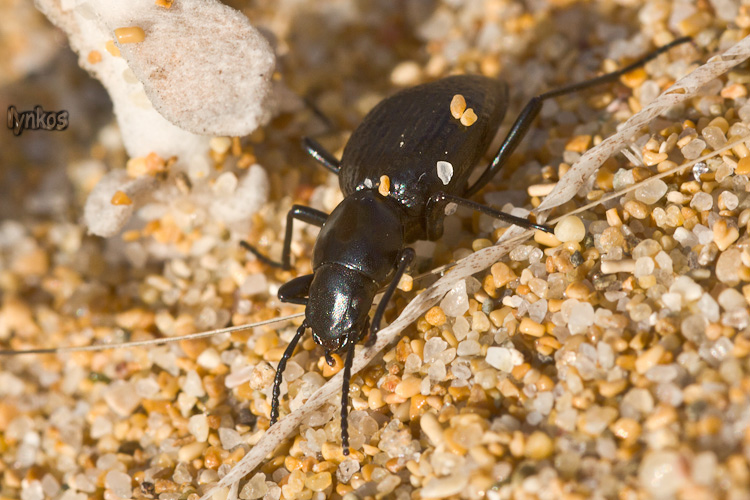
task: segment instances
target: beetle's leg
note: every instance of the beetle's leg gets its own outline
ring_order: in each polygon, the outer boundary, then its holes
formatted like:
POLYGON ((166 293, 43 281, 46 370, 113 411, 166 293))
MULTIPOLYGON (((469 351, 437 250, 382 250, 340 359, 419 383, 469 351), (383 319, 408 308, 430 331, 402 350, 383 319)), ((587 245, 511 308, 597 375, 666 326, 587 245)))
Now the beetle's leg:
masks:
POLYGON ((349 394, 349 389, 352 365, 355 353, 356 337, 352 334, 348 340, 348 351, 344 366, 341 407, 341 426, 343 455, 349 456, 348 412, 349 394))
POLYGON ((326 133, 336 131, 336 127, 332 121, 315 103, 311 98, 304 96, 306 97, 302 97, 303 103, 308 107, 315 117, 319 119, 323 124, 326 130, 322 133, 326 133))
POLYGON ((426 219, 427 235, 430 240, 438 239, 442 235, 443 227, 443 220, 445 216, 445 208, 450 203, 455 203, 504 221, 527 229, 535 229, 550 233, 554 230, 548 226, 534 223, 524 218, 511 215, 463 198, 443 192, 439 192, 434 194, 430 197, 426 206, 426 219))
POLYGON ((298 329, 295 335, 290 342, 278 364, 275 376, 272 392, 272 401, 270 419, 270 425, 275 424, 278 419, 279 413, 279 407, 280 387, 282 380, 283 371, 285 370, 288 359, 291 357, 299 340, 304 333, 307 325, 304 321, 298 329))
POLYGON ((309 137, 304 137, 302 140, 303 147, 307 152, 311 156, 323 167, 337 175, 339 175, 340 169, 340 162, 333 154, 326 150, 323 146, 313 139, 309 137))
POLYGON ((411 248, 407 247, 402 250, 399 256, 397 268, 393 278, 381 299, 374 314, 370 330, 369 336, 366 342, 366 346, 369 347, 375 343, 380 326, 381 321, 387 305, 395 291, 400 280, 407 268, 415 258, 415 251, 411 248))
POLYGON ((531 124, 541 110, 544 101, 551 98, 573 93, 603 84, 616 82, 621 76, 644 65, 651 60, 675 46, 691 41, 691 37, 682 37, 657 49, 639 60, 617 71, 588 80, 549 91, 532 98, 520 113, 504 140, 492 162, 472 186, 470 186, 464 194, 467 198, 473 196, 493 178, 511 155, 526 134, 531 124))
POLYGON ((313 274, 296 277, 280 286, 277 296, 283 302, 296 304, 307 305, 310 285, 314 276, 313 274))
POLYGON ((290 262, 291 244, 293 224, 294 218, 320 227, 326 222, 328 215, 323 212, 307 206, 299 205, 293 205, 287 215, 287 220, 284 244, 281 262, 277 262, 264 255, 252 245, 245 241, 239 242, 244 248, 252 253, 262 262, 267 265, 287 270, 291 268, 290 262))

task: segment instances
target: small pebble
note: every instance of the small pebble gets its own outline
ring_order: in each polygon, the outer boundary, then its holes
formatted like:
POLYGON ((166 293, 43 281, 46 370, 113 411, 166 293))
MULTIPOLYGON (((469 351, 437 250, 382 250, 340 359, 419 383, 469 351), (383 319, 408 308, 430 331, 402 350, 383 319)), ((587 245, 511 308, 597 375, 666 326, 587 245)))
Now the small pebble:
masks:
POLYGON ((209 146, 213 152, 222 155, 227 153, 231 147, 232 143, 231 139, 228 137, 212 137, 209 141, 209 146))
POLYGON ((602 260, 601 265, 601 269, 602 273, 607 274, 612 274, 622 272, 629 273, 633 273, 635 270, 636 261, 631 259, 624 259, 616 261, 608 260, 602 260))
POLYGON ((142 42, 145 38, 145 34, 143 29, 139 27, 124 27, 120 28, 116 28, 114 31, 115 37, 120 44, 124 44, 137 43, 142 42))
POLYGON ((121 417, 127 417, 131 415, 139 405, 141 401, 137 394, 135 383, 118 380, 109 385, 104 392, 104 399, 112 411, 121 417))
POLYGON ((466 102, 464 97, 460 94, 453 95, 450 105, 450 109, 452 116, 456 119, 460 119, 463 114, 466 110, 466 102))
POLYGON ((472 108, 468 108, 462 115, 460 119, 461 124, 467 127, 471 126, 476 122, 478 118, 476 114, 472 108))
POLYGON ((496 288, 500 288, 504 286, 511 281, 517 278, 517 276, 507 264, 500 262, 494 264, 491 268, 491 273, 493 277, 495 286, 496 288))
POLYGON ((637 373, 644 374, 657 364, 664 354, 665 350, 663 346, 658 344, 640 355, 638 357, 635 362, 635 368, 637 373))
POLYGON ((523 355, 515 349, 502 347, 489 347, 487 353, 486 360, 488 364, 503 372, 511 372, 514 366, 517 366, 523 363, 523 355))
POLYGON ((544 334, 546 330, 544 326, 534 321, 529 318, 523 318, 520 324, 519 329, 520 332, 535 337, 540 337, 544 334))
POLYGON ((105 476, 104 481, 105 487, 111 490, 117 497, 125 499, 126 498, 131 498, 132 494, 132 478, 128 475, 120 471, 110 470, 105 476))
POLYGON ((715 274, 717 279, 728 286, 735 286, 740 283, 740 277, 739 272, 742 266, 741 253, 739 249, 735 247, 731 247, 721 253, 716 262, 715 274))
POLYGON ((428 412, 421 417, 420 422, 421 429, 430 440, 435 447, 439 446, 443 441, 443 429, 434 414, 430 412, 428 412))
POLYGON ((125 205, 132 205, 133 201, 125 192, 119 190, 114 193, 111 200, 111 204, 116 206, 125 205))
POLYGON ((571 215, 564 217, 561 221, 557 223, 554 229, 554 236, 561 242, 579 242, 583 240, 586 232, 584 224, 579 217, 571 215))
POLYGON ((713 227, 713 240, 716 244, 719 250, 723 251, 730 247, 739 237, 739 232, 736 227, 728 225, 725 219, 718 219, 713 227))
POLYGON ((701 139, 696 138, 691 141, 680 149, 685 159, 690 160, 698 158, 706 147, 706 142, 701 139))
POLYGON ((442 309, 438 306, 434 306, 425 314, 425 318, 428 323, 433 326, 442 326, 446 321, 446 316, 442 309))
POLYGON ((525 452, 526 457, 533 460, 543 460, 549 457, 554 451, 554 443, 548 435, 540 431, 534 431, 528 438, 526 443, 525 452))
POLYGON ((404 87, 416 85, 420 80, 422 72, 422 68, 416 61, 403 61, 397 65, 392 71, 390 76, 391 82, 395 85, 404 87))
POLYGON ((204 442, 207 440, 209 431, 208 420, 207 416, 204 414, 199 414, 191 417, 188 422, 188 431, 195 437, 198 442, 204 442))
POLYGON ((243 487, 240 491, 239 498, 243 500, 256 500, 264 497, 268 493, 269 489, 266 483, 266 478, 265 474, 259 472, 254 475, 243 487))
POLYGON ((648 205, 652 205, 659 201, 668 191, 668 187, 666 183, 659 179, 654 179, 645 182, 635 190, 635 199, 648 205))
POLYGON ((324 490, 329 487, 332 483, 332 475, 328 472, 320 472, 322 473, 315 474, 305 479, 305 486, 311 490, 320 492, 324 490))
POLYGON ((461 280, 448 292, 440 303, 439 307, 443 312, 445 316, 456 317, 461 316, 467 312, 469 308, 469 300, 465 280, 461 280))
POLYGON ((641 201, 633 200, 629 200, 624 203, 623 209, 633 217, 640 220, 644 219, 649 216, 649 211, 647 205, 641 201))
POLYGON ((441 478, 433 477, 424 485, 420 492, 421 498, 430 499, 437 498, 435 499, 451 497, 458 494, 465 489, 469 479, 468 475, 462 474, 454 474, 449 476, 441 478))
POLYGON ((671 497, 684 485, 687 478, 685 476, 686 469, 682 463, 682 459, 677 452, 668 450, 648 451, 639 467, 639 479, 648 492, 654 497, 665 498, 671 497))

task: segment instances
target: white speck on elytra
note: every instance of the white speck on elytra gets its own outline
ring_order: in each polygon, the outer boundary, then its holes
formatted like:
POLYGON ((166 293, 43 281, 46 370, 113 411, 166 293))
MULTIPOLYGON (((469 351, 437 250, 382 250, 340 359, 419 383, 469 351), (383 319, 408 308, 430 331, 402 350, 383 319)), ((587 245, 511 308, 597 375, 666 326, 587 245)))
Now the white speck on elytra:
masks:
POLYGON ((437 161, 437 174, 440 179, 444 185, 448 185, 453 175, 453 168, 452 164, 446 161, 437 161))

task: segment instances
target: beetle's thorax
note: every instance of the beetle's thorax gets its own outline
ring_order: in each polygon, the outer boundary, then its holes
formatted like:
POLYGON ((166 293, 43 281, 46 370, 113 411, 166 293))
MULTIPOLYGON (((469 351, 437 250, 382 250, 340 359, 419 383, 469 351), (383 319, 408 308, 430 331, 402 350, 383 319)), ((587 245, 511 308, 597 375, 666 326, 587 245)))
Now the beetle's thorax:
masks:
POLYGON ((404 234, 403 216, 398 204, 374 191, 357 191, 348 196, 334 209, 321 229, 315 244, 312 263, 314 274, 324 264, 336 264, 358 272, 375 282, 379 287, 387 284, 395 268, 399 253, 405 245, 404 234))

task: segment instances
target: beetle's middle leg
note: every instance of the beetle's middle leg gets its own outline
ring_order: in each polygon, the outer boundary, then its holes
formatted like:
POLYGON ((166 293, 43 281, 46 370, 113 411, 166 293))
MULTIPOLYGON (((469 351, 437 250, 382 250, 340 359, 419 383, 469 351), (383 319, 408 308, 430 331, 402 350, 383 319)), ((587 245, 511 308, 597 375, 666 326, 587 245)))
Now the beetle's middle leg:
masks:
POLYGON ((371 346, 375 343, 380 326, 381 321, 386 308, 397 287, 400 280, 407 268, 415 258, 415 251, 408 247, 403 249, 399 255, 397 267, 394 276, 380 301, 374 314, 368 338, 366 344, 367 348, 371 346))
POLYGON ((539 113, 545 100, 577 92, 603 84, 616 82, 621 76, 644 65, 651 60, 675 46, 691 41, 691 37, 681 37, 659 48, 637 61, 621 69, 592 79, 555 89, 539 95, 532 98, 523 109, 512 126, 493 160, 476 182, 467 189, 463 196, 470 197, 475 194, 491 180, 499 171, 516 148, 527 132, 533 121, 539 113))
POLYGON ((442 192, 439 192, 432 195, 427 202, 425 215, 426 221, 427 236, 431 240, 437 239, 442 235, 443 229, 443 221, 445 217, 445 208, 450 203, 455 203, 504 221, 528 229, 537 229, 545 232, 552 233, 553 229, 548 226, 534 223, 525 218, 514 216, 497 210, 461 197, 442 192))
POLYGON ((321 228, 326 221, 329 215, 311 207, 301 205, 293 205, 287 215, 287 220, 284 244, 281 262, 275 261, 264 255, 256 248, 245 241, 239 242, 244 248, 252 253, 262 262, 267 265, 287 270, 291 268, 290 260, 293 223, 294 218, 321 228))

